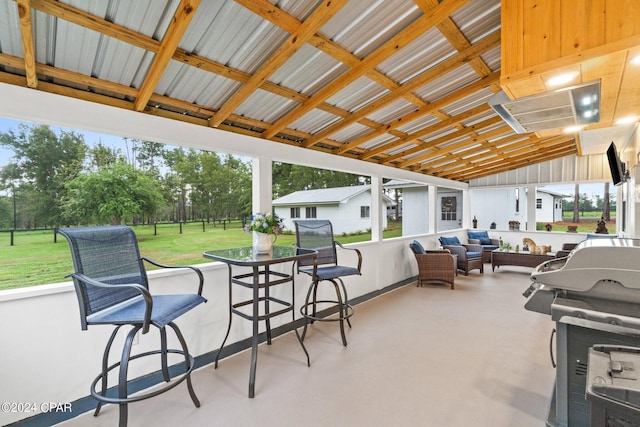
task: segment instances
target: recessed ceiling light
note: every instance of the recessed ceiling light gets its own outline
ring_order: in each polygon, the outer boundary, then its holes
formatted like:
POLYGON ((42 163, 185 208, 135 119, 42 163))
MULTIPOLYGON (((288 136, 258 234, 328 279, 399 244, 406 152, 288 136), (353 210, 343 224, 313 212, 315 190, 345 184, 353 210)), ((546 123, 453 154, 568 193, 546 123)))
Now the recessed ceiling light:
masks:
POLYGON ((552 86, 558 86, 569 83, 570 82, 577 78, 579 74, 578 72, 570 72, 562 74, 553 77, 547 80, 547 85, 552 86))
POLYGON ((632 58, 629 62, 633 65, 640 65, 640 55, 636 55, 636 56, 632 58))
POLYGON ((627 116, 629 117, 624 117, 619 119, 615 121, 615 124, 627 124, 636 122, 638 119, 638 117, 636 116, 627 116))
POLYGON ((575 125, 577 126, 571 126, 564 128, 563 132, 566 134, 579 132, 580 131, 585 127, 583 126, 575 125))

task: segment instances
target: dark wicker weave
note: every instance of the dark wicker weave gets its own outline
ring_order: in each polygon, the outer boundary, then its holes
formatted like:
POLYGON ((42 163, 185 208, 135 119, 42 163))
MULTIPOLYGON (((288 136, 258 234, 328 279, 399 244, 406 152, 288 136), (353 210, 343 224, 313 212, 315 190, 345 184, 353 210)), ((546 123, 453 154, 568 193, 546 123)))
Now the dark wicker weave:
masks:
POLYGON ((201 295, 203 287, 203 275, 196 267, 170 267, 191 269, 199 281, 197 293, 152 296, 150 292, 143 260, 160 267, 169 267, 141 257, 134 232, 127 226, 72 228, 58 230, 69 242, 75 270, 72 275, 80 308, 82 330, 86 330, 89 325, 116 325, 104 350, 102 371, 91 385, 91 395, 99 401, 94 415, 98 415, 103 403, 119 404, 120 412, 119 426, 127 426, 127 404, 155 396, 174 387, 186 379, 190 396, 196 407, 201 406, 192 387, 190 375, 194 365, 194 359, 189 353, 184 339, 174 320, 191 309, 206 301, 201 295), (163 387, 144 394, 129 395, 127 383, 127 373, 129 361, 137 358, 160 354, 162 377, 167 383, 163 387), (138 331, 147 333, 151 324, 160 330, 161 349, 131 356, 131 351, 134 338, 138 331), (120 362, 108 366, 110 349, 120 328, 125 325, 132 326, 125 341, 120 362), (184 374, 171 381, 167 360, 167 353, 184 355, 184 374), (109 371, 119 367, 119 382, 116 395, 107 394, 109 371), (166 325, 173 329, 181 345, 181 349, 167 349, 166 325), (101 385, 101 391, 95 390, 99 381, 101 385))
POLYGON ((504 265, 520 266, 525 267, 530 267, 534 268, 546 261, 557 258, 555 254, 535 254, 523 251, 519 252, 495 250, 492 254, 492 270, 495 271, 495 268, 504 265))
POLYGON ((491 257, 492 251, 499 248, 499 239, 490 239, 491 243, 487 245, 481 244, 481 240, 469 238, 468 241, 469 244, 474 244, 481 245, 483 249, 483 259, 485 263, 491 263, 491 257))
POLYGON ((349 319, 353 314, 353 308, 349 303, 346 288, 341 277, 361 274, 362 255, 358 249, 346 248, 334 239, 332 225, 329 220, 295 220, 296 232, 296 247, 304 249, 312 249, 317 251, 317 259, 305 259, 298 261, 298 271, 309 275, 313 278, 306 297, 305 303, 301 308, 301 313, 305 319, 305 324, 302 337, 304 339, 309 321, 339 321, 343 344, 347 345, 344 329, 344 319, 351 328, 349 319), (358 260, 357 267, 338 265, 337 246, 343 249, 353 251, 357 254, 358 260), (333 283, 336 294, 336 300, 317 300, 317 287, 323 280, 333 283), (337 318, 320 317, 317 312, 318 303, 325 303, 332 304, 339 314, 337 318), (312 314, 308 312, 308 307, 312 305, 312 314))
POLYGON ((484 264, 483 255, 482 256, 483 250, 480 245, 468 244, 464 244, 460 245, 442 245, 443 248, 448 250, 453 254, 457 254, 457 268, 463 271, 466 277, 470 271, 474 269, 479 269, 480 273, 483 273, 484 264))
POLYGON ((440 251, 427 251, 424 254, 414 253, 418 266, 418 281, 417 286, 422 286, 426 283, 443 283, 451 285, 451 289, 454 290, 454 280, 456 267, 454 258, 448 250, 440 251))

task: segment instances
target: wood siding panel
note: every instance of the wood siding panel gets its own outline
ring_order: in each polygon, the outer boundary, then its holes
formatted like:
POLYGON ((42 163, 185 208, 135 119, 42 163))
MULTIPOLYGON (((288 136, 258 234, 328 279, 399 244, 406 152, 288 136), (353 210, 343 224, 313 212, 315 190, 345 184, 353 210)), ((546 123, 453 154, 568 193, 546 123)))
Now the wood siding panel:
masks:
POLYGON ((562 19, 558 19, 560 16, 560 2, 552 0, 524 0, 523 15, 523 54, 524 52, 523 64, 525 68, 531 67, 541 63, 547 62, 561 56, 561 23, 562 19))

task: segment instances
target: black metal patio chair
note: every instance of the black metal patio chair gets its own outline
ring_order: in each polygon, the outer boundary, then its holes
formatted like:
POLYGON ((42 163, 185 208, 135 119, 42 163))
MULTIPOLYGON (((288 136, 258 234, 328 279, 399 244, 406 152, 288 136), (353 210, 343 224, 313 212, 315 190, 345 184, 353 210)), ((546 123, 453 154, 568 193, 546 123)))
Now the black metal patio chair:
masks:
MULTIPOLYGON (((297 263, 298 272, 309 274, 313 279, 306 296, 305 303, 301 308, 301 313, 305 319, 305 324, 301 339, 305 337, 308 325, 314 321, 339 321, 343 345, 347 347, 347 342, 344 329, 344 320, 351 327, 350 318, 354 312, 353 308, 349 303, 347 292, 342 277, 353 275, 361 275, 362 255, 358 249, 345 247, 334 239, 332 223, 328 220, 295 220, 297 248, 317 250, 317 259, 302 260, 297 263), (337 247, 355 252, 358 259, 357 267, 338 265, 337 247), (336 294, 336 300, 317 300, 318 285, 323 281, 328 281, 333 283, 336 294), (317 304, 329 304, 338 309, 338 317, 322 316, 318 313, 317 304), (312 306, 312 313, 309 315, 309 306, 312 306)), ((331 313, 332 307, 326 309, 331 313)))
POLYGON ((103 353, 102 370, 91 385, 91 395, 99 401, 94 416, 98 415, 103 403, 119 404, 119 423, 121 427, 127 426, 128 404, 155 396, 176 386, 186 379, 189 393, 195 406, 199 407, 200 403, 193 389, 190 376, 194 366, 194 361, 178 326, 172 321, 207 300, 202 296, 203 276, 199 269, 193 267, 167 266, 140 256, 137 240, 133 230, 126 226, 105 226, 101 227, 69 228, 58 230, 69 242, 75 270, 71 275, 79 302, 82 329, 86 330, 89 325, 115 325, 114 329, 103 353), (191 269, 199 282, 198 293, 165 295, 151 295, 143 260, 159 267, 191 269), (166 384, 151 391, 130 396, 127 377, 129 361, 136 359, 160 354, 162 376, 166 384), (135 336, 140 330, 144 334, 148 332, 151 325, 158 327, 160 334, 160 349, 139 354, 130 355, 135 336), (109 353, 120 328, 125 325, 131 326, 124 343, 120 361, 109 366, 109 353), (170 353, 184 356, 184 367, 175 369, 182 374, 171 379, 167 358, 170 353), (166 325, 173 329, 182 349, 167 349, 166 325), (117 397, 108 391, 108 373, 118 367, 117 397), (95 390, 100 381, 100 391, 95 390))

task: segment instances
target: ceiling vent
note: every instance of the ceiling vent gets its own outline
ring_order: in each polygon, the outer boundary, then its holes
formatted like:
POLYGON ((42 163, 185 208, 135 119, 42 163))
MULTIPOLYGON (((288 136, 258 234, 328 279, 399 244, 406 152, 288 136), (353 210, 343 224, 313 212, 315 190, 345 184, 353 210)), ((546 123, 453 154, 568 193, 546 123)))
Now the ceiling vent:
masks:
POLYGON ((543 130, 585 125, 599 122, 600 118, 600 81, 566 88, 553 92, 547 92, 514 100, 509 99, 502 90, 488 100, 488 104, 518 133, 529 133, 543 130))

